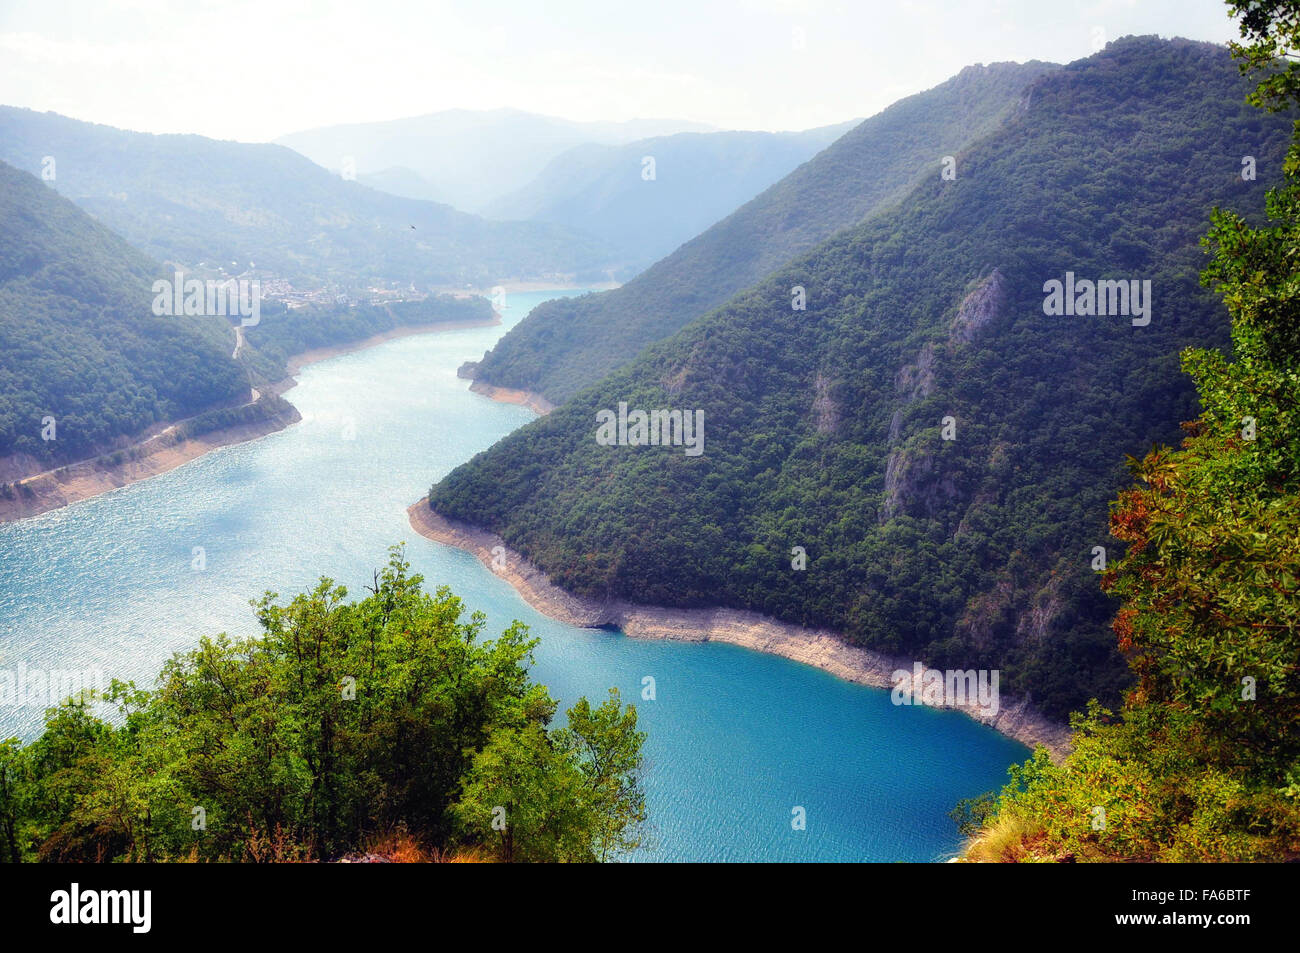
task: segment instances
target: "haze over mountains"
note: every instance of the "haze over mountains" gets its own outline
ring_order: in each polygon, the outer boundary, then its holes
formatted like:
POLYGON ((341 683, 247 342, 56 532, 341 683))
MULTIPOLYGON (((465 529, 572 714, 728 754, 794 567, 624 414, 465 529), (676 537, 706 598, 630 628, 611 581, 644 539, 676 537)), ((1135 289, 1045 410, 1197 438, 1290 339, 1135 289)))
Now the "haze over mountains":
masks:
POLYGON ((498 197, 490 219, 451 208, 427 177, 403 165, 369 173, 350 167, 340 175, 280 146, 226 142, 191 136, 142 134, 13 107, 0 107, 0 159, 39 175, 148 254, 168 263, 282 277, 306 287, 328 284, 358 288, 374 281, 432 287, 489 287, 502 282, 592 283, 631 276, 823 148, 853 123, 796 133, 689 133, 606 146, 599 141, 693 123, 573 123, 520 113, 454 114, 453 121, 366 125, 350 132, 395 150, 423 150, 426 136, 441 136, 436 152, 444 161, 464 164, 468 176, 482 161, 483 142, 470 135, 454 139, 455 128, 487 124, 496 137, 516 132, 521 138, 504 151, 527 184, 509 196, 498 197), (663 165, 662 175, 649 182, 643 177, 642 157, 654 153, 663 165), (582 135, 591 139, 551 160, 551 152, 582 135))
POLYGON ((360 183, 401 196, 439 201, 501 221, 528 221, 556 225, 599 241, 613 260, 608 276, 628 279, 723 217, 856 126, 858 119, 798 132, 714 131, 699 123, 644 119, 621 123, 582 123, 508 110, 473 112, 457 110, 404 120, 333 127, 289 135, 278 139, 330 170, 346 169, 360 183))
POLYGON ((490 385, 534 391, 558 403, 634 357, 643 347, 672 333, 820 241, 901 199, 922 180, 938 175, 943 155, 956 154, 997 126, 1019 104, 1030 80, 1060 67, 1034 62, 969 67, 936 88, 907 98, 854 127, 815 158, 619 289, 591 296, 546 302, 519 324, 476 366, 474 378, 490 385))
POLYGON ((48 156, 54 160, 52 185, 150 256, 191 266, 220 264, 236 274, 251 267, 310 286, 326 282, 359 285, 378 280, 428 285, 487 286, 508 278, 599 280, 612 262, 600 242, 545 223, 494 222, 435 203, 402 198, 345 180, 283 146, 226 142, 195 136, 143 134, 12 107, 0 107, 0 160, 39 175, 48 156))
POLYGON ((326 169, 337 171, 350 159, 360 181, 372 176, 406 179, 408 189, 423 181, 433 197, 465 211, 483 213, 491 203, 527 185, 552 159, 569 149, 588 144, 616 145, 680 132, 713 130, 708 124, 675 120, 640 119, 623 122, 578 122, 510 109, 480 111, 457 109, 395 120, 323 127, 284 135, 274 141, 298 151, 326 169))
MULTIPOLYGON (((955 179, 941 179, 937 154, 926 156, 922 182, 898 205, 825 241, 669 337, 450 474, 430 491, 434 511, 497 532, 562 586, 585 596, 671 606, 731 606, 837 630, 855 643, 945 667, 1002 669, 1003 686, 1060 718, 1094 696, 1113 699, 1126 674, 1108 625, 1115 606, 1101 595, 1090 567, 1097 545, 1121 549, 1106 533, 1107 502, 1125 482, 1123 458, 1178 438, 1178 423, 1196 416, 1195 392, 1177 362, 1182 347, 1224 345, 1228 322, 1220 305, 1197 281, 1204 260, 1198 242, 1214 204, 1257 211, 1266 187, 1279 176, 1291 118, 1264 115, 1245 104, 1246 84, 1222 47, 1129 37, 1090 57, 1032 79, 988 136, 956 153, 955 179), (703 410, 705 447, 696 457, 675 446, 602 446, 596 441, 597 412, 622 408, 703 410), (1150 281, 1148 324, 1135 312, 1045 314, 1046 282, 1079 279, 1134 282, 1132 306, 1150 281), (1242 179, 1243 156, 1254 158, 1259 179, 1242 179)), ((488 377, 493 383, 540 382, 561 398, 700 311, 657 312, 635 306, 582 321, 600 303, 658 285, 672 261, 707 243, 717 261, 751 261, 763 230, 738 228, 739 214, 617 292, 537 310, 479 371, 509 350, 529 375, 488 377)), ((823 191, 793 189, 848 138, 764 196, 784 217, 741 210, 759 221, 819 221, 823 191)))
POLYGON ((554 158, 528 186, 491 203, 484 211, 489 217, 552 223, 600 238, 627 259, 627 270, 638 271, 667 254, 793 170, 858 124, 856 120, 800 132, 777 133, 733 131, 679 134, 641 140, 621 146, 591 144, 575 147, 554 158))

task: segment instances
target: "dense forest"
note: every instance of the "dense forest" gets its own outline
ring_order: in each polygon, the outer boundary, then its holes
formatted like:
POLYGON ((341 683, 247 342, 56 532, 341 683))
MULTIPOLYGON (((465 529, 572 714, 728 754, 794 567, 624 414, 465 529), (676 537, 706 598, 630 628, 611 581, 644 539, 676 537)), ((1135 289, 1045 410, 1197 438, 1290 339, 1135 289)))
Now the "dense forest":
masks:
POLYGON ((1197 281, 1204 259, 1198 243, 1213 204, 1257 209, 1267 181, 1279 178, 1289 124, 1245 105, 1246 84, 1222 47, 1131 37, 1033 82, 1017 112, 996 132, 956 157, 955 180, 934 173, 899 207, 837 236, 450 474, 429 493, 435 511, 494 530, 566 588, 587 595, 678 606, 727 605, 836 629, 852 642, 891 653, 911 653, 940 668, 1000 668, 1003 688, 1062 718, 1095 696, 1113 702, 1128 676, 1107 626, 1116 604, 1096 586, 1097 546, 1116 560, 1124 547, 1106 531, 1106 504, 1124 480, 1124 453, 1141 454, 1197 414, 1196 394, 1177 364, 1183 347, 1226 345, 1229 325, 1213 296, 1197 281), (631 408, 703 409, 705 453, 689 457, 676 447, 603 447, 595 441, 596 412, 624 402, 631 408), (1071 273, 1087 278, 1150 281, 1150 324, 1136 327, 1131 316, 1046 315, 1045 284, 1071 273), (1259 178, 1243 178, 1243 156, 1251 156, 1259 178), (794 547, 806 551, 806 569, 795 568, 794 547))
POLYGON ((598 861, 624 856, 636 847, 645 809, 639 777, 643 739, 634 706, 622 706, 615 690, 597 706, 580 698, 557 724, 555 700, 527 674, 535 641, 517 621, 492 641, 482 640, 484 621, 444 587, 430 594, 395 549, 369 595, 356 602, 328 579, 285 604, 270 592, 255 605, 262 635, 244 640, 215 636, 167 662, 153 691, 115 681, 102 699, 79 697, 50 710, 44 733, 26 745, 14 739, 0 743, 0 861, 320 861, 371 851, 398 860, 598 861))
POLYGON ((159 422, 188 417, 215 406, 242 403, 249 395, 247 373, 230 357, 235 335, 225 317, 157 317, 151 311, 151 285, 160 267, 32 175, 0 163, 0 459, 22 453, 38 467, 81 459, 107 448, 117 438, 134 435, 159 422))
POLYGON ((600 243, 555 225, 527 222, 492 222, 436 203, 393 196, 341 178, 284 146, 217 141, 194 135, 156 135, 132 132, 13 107, 0 107, 0 160, 37 174, 46 156, 54 160, 52 185, 144 252, 163 262, 251 267, 309 288, 332 282, 356 289, 376 280, 444 286, 491 285, 505 278, 569 274, 602 279, 611 260, 600 243))
POLYGON ((33 176, 0 162, 0 444, 0 459, 9 458, 0 474, 0 494, 15 492, 8 484, 39 470, 106 454, 110 464, 131 455, 129 444, 154 425, 186 420, 172 435, 173 440, 274 417, 292 418, 294 411, 271 387, 286 377, 290 357, 316 348, 352 344, 398 328, 492 321, 494 314, 486 298, 443 295, 382 305, 309 306, 290 310, 275 301, 262 303, 259 323, 244 329, 246 345, 235 358, 236 333, 228 317, 158 316, 152 312, 152 284, 165 270, 33 176), (260 389, 260 400, 250 404, 250 384, 260 389))
MULTIPOLYGON (((1300 859, 1300 695, 1295 678, 1300 652, 1300 306, 1296 252, 1300 245, 1300 128, 1298 124, 1283 185, 1267 195, 1268 223, 1255 228, 1233 212, 1217 211, 1204 244, 1214 253, 1202 281, 1220 295, 1232 318, 1232 358, 1217 350, 1188 349, 1182 365, 1196 382, 1203 410, 1178 450, 1160 446, 1132 465, 1137 484, 1125 489, 1111 507, 1111 531, 1128 545, 1127 555, 1101 578, 1106 589, 1123 601, 1112 628, 1137 680, 1117 714, 1095 705, 1075 719, 1074 752, 1057 766, 1041 751, 1014 772, 1005 792, 962 804, 955 813, 972 839, 963 856, 981 861, 1275 861, 1300 859)), ((1272 110, 1291 109, 1300 101, 1300 73, 1291 54, 1300 48, 1300 3, 1230 3, 1245 42, 1233 45, 1245 71, 1267 70, 1251 101, 1272 110)))
POLYGON ((808 162, 621 288, 601 293, 546 302, 510 331, 477 366, 474 377, 491 385, 535 391, 557 404, 634 358, 643 347, 667 337, 835 233, 900 200, 920 182, 938 174, 943 156, 956 154, 994 128, 1020 101, 1026 84, 1057 66, 1033 62, 973 66, 932 90, 906 98, 858 125, 808 162))

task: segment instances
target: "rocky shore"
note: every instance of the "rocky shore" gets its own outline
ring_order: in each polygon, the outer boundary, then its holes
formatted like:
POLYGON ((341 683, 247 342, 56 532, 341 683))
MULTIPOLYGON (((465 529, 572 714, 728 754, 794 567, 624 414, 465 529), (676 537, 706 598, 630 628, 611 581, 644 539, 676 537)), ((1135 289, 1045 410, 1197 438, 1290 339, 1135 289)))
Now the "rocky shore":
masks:
POLYGON ((0 499, 0 523, 31 517, 167 472, 218 448, 248 441, 279 431, 301 419, 297 411, 291 408, 285 412, 269 415, 260 421, 215 430, 190 437, 177 437, 175 424, 122 451, 127 458, 115 463, 117 452, 38 473, 17 481, 10 496, 0 499))
MULTIPOLYGON (((407 509, 411 527, 426 538, 470 552, 495 573, 508 581, 533 608, 563 623, 581 627, 614 627, 632 637, 697 641, 720 641, 772 654, 817 667, 848 681, 889 689, 894 687, 893 673, 899 670, 913 671, 914 660, 891 657, 849 645, 828 629, 811 629, 779 621, 756 613, 731 609, 680 609, 647 606, 619 601, 602 602, 573 595, 554 585, 543 572, 506 546, 499 536, 475 527, 445 519, 432 511, 424 498, 407 509)), ((1001 733, 1028 746, 1045 746, 1057 762, 1069 752, 1069 727, 1049 720, 1023 701, 1003 694, 996 715, 970 705, 953 706, 1001 733)))

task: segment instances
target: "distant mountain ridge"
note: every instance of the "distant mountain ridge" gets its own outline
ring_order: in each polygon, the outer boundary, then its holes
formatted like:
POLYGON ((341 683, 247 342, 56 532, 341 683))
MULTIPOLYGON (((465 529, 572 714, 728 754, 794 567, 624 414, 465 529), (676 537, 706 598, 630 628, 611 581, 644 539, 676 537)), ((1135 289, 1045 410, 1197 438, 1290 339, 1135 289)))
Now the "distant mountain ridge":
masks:
POLYGON ((371 188, 406 198, 449 204, 445 195, 433 184, 413 170, 400 166, 393 166, 376 172, 357 174, 356 181, 371 188))
POLYGON ((956 153, 993 129, 1018 105, 1029 82, 1060 67, 1045 62, 969 67, 934 89, 906 98, 854 127, 802 166, 620 288, 598 294, 544 303, 510 331, 478 364, 473 376, 486 385, 536 392, 558 404, 635 357, 642 348, 668 336, 817 243, 902 199, 918 182, 939 176, 943 156, 956 153))
POLYGON ((627 267, 638 271, 661 258, 749 200, 857 125, 857 120, 799 132, 720 131, 705 133, 682 133, 619 145, 586 144, 569 150, 554 159, 527 187, 489 204, 484 213, 492 217, 547 222, 598 237, 627 257, 627 267))
POLYGON ((580 122, 509 109, 475 111, 456 109, 401 119, 329 126, 287 134, 274 141, 297 151, 327 169, 338 170, 346 158, 354 164, 359 177, 405 166, 436 186, 443 198, 461 210, 480 213, 492 202, 527 185, 553 158, 570 148, 588 143, 617 144, 687 131, 706 132, 714 128, 704 123, 674 120, 647 120, 580 122))
POLYGON ((508 279, 603 279, 612 260, 601 243, 553 225, 523 222, 493 222, 438 204, 398 197, 341 178, 284 146, 219 141, 192 135, 157 135, 138 133, 13 107, 0 107, 0 160, 38 175, 52 159, 52 185, 150 256, 194 267, 219 263, 236 273, 252 266, 308 286, 331 282, 359 287, 375 280, 443 286, 489 286, 508 279))

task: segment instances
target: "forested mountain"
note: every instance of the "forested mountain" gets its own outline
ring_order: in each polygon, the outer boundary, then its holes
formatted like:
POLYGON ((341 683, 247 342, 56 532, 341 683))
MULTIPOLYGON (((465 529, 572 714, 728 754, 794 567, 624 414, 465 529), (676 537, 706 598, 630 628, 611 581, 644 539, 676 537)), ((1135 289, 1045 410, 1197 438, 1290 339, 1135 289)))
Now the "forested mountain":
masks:
POLYGON ((675 120, 647 120, 580 122, 509 109, 483 110, 453 109, 426 115, 393 120, 331 126, 287 134, 276 140, 331 170, 338 170, 345 156, 352 158, 359 176, 400 166, 412 170, 441 189, 442 199, 467 212, 480 212, 495 200, 528 184, 556 155, 584 143, 618 144, 687 131, 707 131, 713 128, 701 123, 675 120))
POLYGON ((559 705, 528 674, 536 641, 519 622, 485 642, 482 615, 467 616, 463 603, 444 587, 429 593, 396 552, 367 597, 354 602, 328 579, 285 604, 269 593, 256 604, 261 633, 252 639, 211 636, 165 664, 153 691, 115 680, 103 697, 120 715, 110 724, 79 696, 49 709, 44 734, 24 746, 16 738, 0 741, 0 862, 304 862, 379 849, 404 861, 437 859, 591 862, 617 858, 637 847, 646 806, 640 780, 644 732, 638 730, 636 709, 620 702, 616 689, 594 706, 582 697, 568 709, 563 725, 551 724, 559 705))
POLYGON ((31 174, 0 162, 0 482, 6 483, 49 467, 86 458, 129 442, 153 425, 201 415, 188 428, 194 434, 281 410, 283 406, 267 396, 235 417, 227 410, 250 400, 250 381, 259 387, 283 379, 289 357, 316 348, 348 344, 403 327, 491 321, 493 311, 485 298, 442 295, 383 305, 308 307, 289 310, 274 301, 262 304, 259 324, 243 329, 244 345, 235 360, 236 333, 230 318, 153 314, 153 281, 174 276, 31 174))
POLYGON ((1019 103, 1026 84, 1057 66, 1036 63, 972 66, 940 86, 897 103, 848 132, 812 160, 619 289, 588 296, 551 301, 537 307, 478 364, 474 377, 488 384, 536 391, 557 404, 631 359, 647 344, 663 339, 836 232, 901 199, 922 180, 939 177, 943 156, 955 154, 992 129, 1019 103))
POLYGON ((194 135, 155 135, 138 133, 23 109, 0 107, 0 159, 37 175, 50 167, 55 187, 140 249, 163 262, 250 267, 312 287, 330 280, 346 285, 361 285, 377 279, 431 285, 489 285, 502 279, 566 275, 603 277, 610 259, 599 243, 544 223, 492 222, 439 204, 399 197, 346 180, 283 146, 217 141, 194 135))
MULTIPOLYGON (((1010 862, 1272 862, 1300 860, 1300 688, 1294 676, 1300 645, 1300 304, 1296 291, 1300 270, 1300 129, 1297 125, 1279 188, 1254 198, 1269 220, 1253 225, 1227 209, 1215 212, 1204 243, 1211 254, 1201 279, 1221 297, 1232 327, 1232 353, 1193 348, 1183 353, 1183 368, 1196 383, 1202 414, 1187 425, 1182 447, 1157 446, 1134 466, 1134 478, 1111 505, 1111 527, 1128 552, 1101 577, 1102 587, 1123 600, 1113 620, 1114 635, 1136 678, 1120 710, 1093 707, 1073 722, 1072 753, 1057 765, 1041 750, 1012 772, 1002 794, 966 800, 952 813, 970 839, 963 859, 1010 862)), ((1251 103, 1275 111, 1300 105, 1300 71, 1277 53, 1300 48, 1300 6, 1292 0, 1233 0, 1228 7, 1242 35, 1232 54, 1258 82, 1251 103)))
POLYGON ((720 131, 709 133, 686 133, 643 140, 620 146, 589 144, 571 149, 552 160, 537 178, 526 187, 491 204, 484 213, 497 218, 549 222, 601 238, 625 257, 625 266, 634 273, 666 255, 796 168, 857 124, 853 121, 799 132, 720 131))
POLYGON ((1196 394, 1178 367, 1182 347, 1225 345, 1229 326, 1222 308, 1197 281, 1205 257, 1198 245, 1213 204, 1257 211, 1266 182, 1279 177, 1290 123, 1245 106, 1246 85, 1223 48, 1187 41, 1129 37, 1032 83, 1013 117, 957 158, 955 180, 929 175, 897 208, 837 235, 458 469, 431 490, 431 506, 442 515, 490 527, 571 591, 653 604, 748 607, 790 621, 835 627, 852 643, 915 656, 941 668, 1001 668, 1002 686, 1060 717, 1093 696, 1112 697, 1126 676, 1107 626, 1115 605, 1101 594, 1092 567, 1100 545, 1115 559, 1123 547, 1107 535, 1107 503, 1125 479, 1124 457, 1177 437, 1179 422, 1197 416, 1196 394), (598 445, 597 413, 620 406, 704 411, 704 453, 691 456, 680 447, 598 445), (1082 296, 1075 314, 1053 313, 1050 281, 1067 282, 1135 281, 1147 315, 1093 316, 1082 296), (792 569, 794 546, 806 550, 806 570, 792 569), (792 307, 798 287, 806 293, 806 311, 792 307))
POLYGON ((44 466, 86 457, 118 438, 134 435, 157 422, 190 416, 210 407, 244 401, 249 393, 247 374, 231 357, 235 334, 226 318, 153 315, 151 285, 160 267, 29 173, 0 162, 0 457, 5 481, 44 466))

